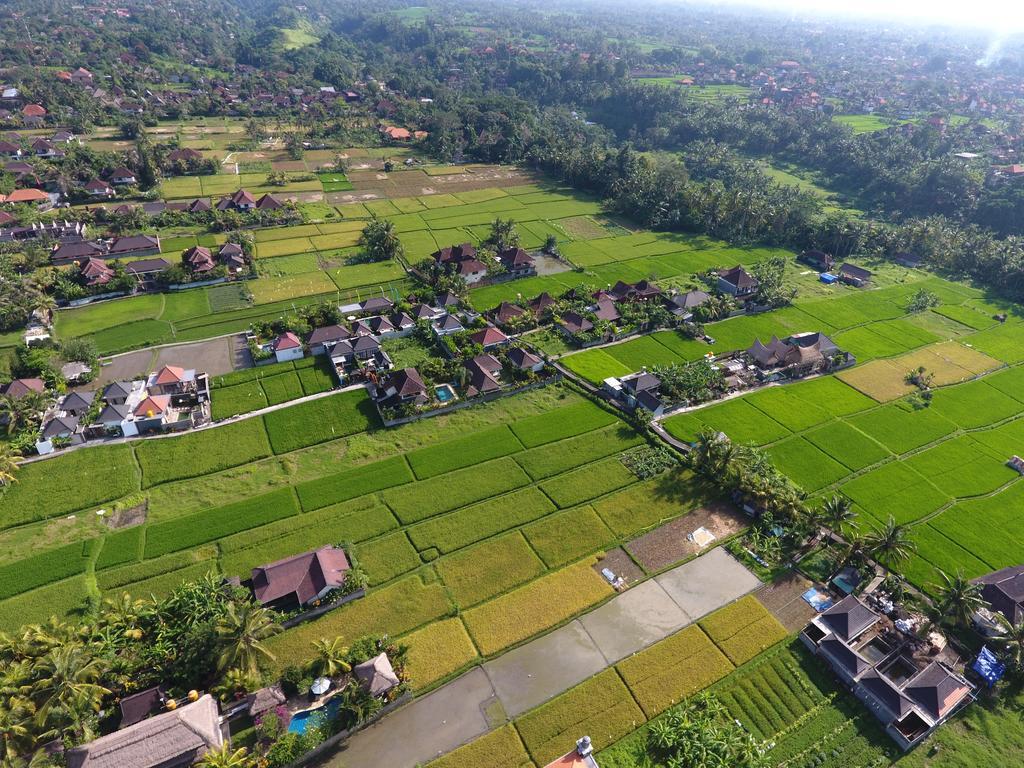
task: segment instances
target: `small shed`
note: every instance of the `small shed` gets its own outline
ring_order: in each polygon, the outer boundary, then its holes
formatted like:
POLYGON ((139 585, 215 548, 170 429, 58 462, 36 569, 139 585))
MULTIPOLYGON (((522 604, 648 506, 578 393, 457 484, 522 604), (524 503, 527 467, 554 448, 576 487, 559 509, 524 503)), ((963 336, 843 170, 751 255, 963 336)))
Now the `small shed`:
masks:
POLYGON ((353 673, 363 687, 373 696, 382 696, 400 684, 399 680, 385 652, 381 652, 379 655, 357 665, 353 669, 353 673))

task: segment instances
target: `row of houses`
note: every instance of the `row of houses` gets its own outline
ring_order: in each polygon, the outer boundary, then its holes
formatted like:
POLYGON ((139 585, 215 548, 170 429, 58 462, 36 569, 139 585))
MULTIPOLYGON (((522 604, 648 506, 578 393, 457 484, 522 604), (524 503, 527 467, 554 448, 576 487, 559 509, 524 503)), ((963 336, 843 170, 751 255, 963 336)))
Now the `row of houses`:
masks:
POLYGON ((271 194, 267 193, 257 197, 245 189, 240 189, 234 193, 223 197, 215 203, 206 198, 198 198, 186 201, 155 201, 142 204, 142 211, 149 216, 157 216, 166 212, 191 213, 206 213, 214 210, 221 211, 269 211, 278 210, 285 205, 280 199, 271 194))
POLYGON ((506 279, 531 276, 536 274, 535 259, 522 248, 514 247, 504 249, 493 255, 479 250, 469 242, 440 249, 431 254, 431 258, 450 273, 460 275, 470 285, 476 284, 487 278, 490 271, 486 263, 481 259, 491 259, 503 269, 502 277, 506 279))
MULTIPOLYGON (((115 437, 130 437, 161 432, 183 431, 209 422, 209 382, 206 374, 166 364, 144 380, 114 382, 106 386, 97 401, 97 392, 71 391, 56 402, 44 415, 36 447, 38 454, 52 454, 62 443, 77 445, 92 439, 115 437)), ((39 392, 29 379, 27 387, 39 392)), ((7 388, 16 386, 14 381, 7 388)))

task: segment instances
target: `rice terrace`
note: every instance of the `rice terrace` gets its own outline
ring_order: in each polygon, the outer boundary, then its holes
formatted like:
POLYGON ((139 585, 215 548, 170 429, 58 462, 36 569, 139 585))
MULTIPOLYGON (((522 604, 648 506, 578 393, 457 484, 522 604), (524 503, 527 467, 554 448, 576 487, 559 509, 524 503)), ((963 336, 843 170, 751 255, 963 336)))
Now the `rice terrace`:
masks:
POLYGON ((83 6, 56 26, 53 0, 13 0, 0 17, 0 189, 0 765, 12 768, 420 768, 967 768, 1024 764, 1024 291, 1017 43, 883 19, 832 22, 773 10, 483 2, 283 5, 257 0, 83 6))

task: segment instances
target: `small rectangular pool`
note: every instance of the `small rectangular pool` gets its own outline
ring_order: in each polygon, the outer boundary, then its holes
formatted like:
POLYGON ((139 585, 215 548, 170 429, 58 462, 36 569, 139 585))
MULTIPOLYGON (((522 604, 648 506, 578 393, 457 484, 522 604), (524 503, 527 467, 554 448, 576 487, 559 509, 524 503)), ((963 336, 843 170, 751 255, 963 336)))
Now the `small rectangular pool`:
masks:
POLYGON ((304 734, 308 728, 321 726, 334 719, 337 715, 340 705, 340 700, 336 697, 329 700, 326 704, 316 708, 295 713, 290 720, 288 727, 288 732, 304 734))
POLYGON ((444 384, 435 387, 435 394, 439 402, 443 403, 447 403, 457 398, 456 397, 454 391, 450 385, 444 384))

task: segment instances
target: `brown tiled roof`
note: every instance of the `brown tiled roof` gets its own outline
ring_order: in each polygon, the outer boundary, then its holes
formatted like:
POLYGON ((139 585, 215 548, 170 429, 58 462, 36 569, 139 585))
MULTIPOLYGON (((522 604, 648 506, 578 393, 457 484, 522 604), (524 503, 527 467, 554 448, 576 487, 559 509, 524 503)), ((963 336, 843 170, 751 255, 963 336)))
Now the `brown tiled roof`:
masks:
POLYGON ((397 394, 403 397, 407 397, 426 392, 426 387, 416 368, 406 368, 394 372, 389 376, 388 383, 396 389, 397 394))
POLYGON ((185 373, 184 369, 176 366, 165 365, 158 371, 154 380, 156 384, 161 385, 176 383, 183 381, 185 373))
POLYGON ((508 337, 498 329, 493 327, 488 327, 471 334, 470 339, 473 343, 477 343, 485 346, 489 346, 502 343, 508 340, 508 337))
POLYGON ((9 397, 18 398, 25 396, 31 392, 42 393, 46 390, 45 383, 40 378, 21 378, 13 380, 3 388, 3 394, 9 397))
POLYGON ((325 587, 340 587, 350 566, 344 551, 331 546, 326 546, 313 551, 300 554, 252 569, 253 589, 257 600, 265 604, 293 594, 299 604, 304 604, 316 597, 325 587))
POLYGON ((746 271, 740 264, 732 268, 720 270, 718 273, 726 282, 740 289, 749 288, 756 288, 758 284, 757 280, 746 271))

